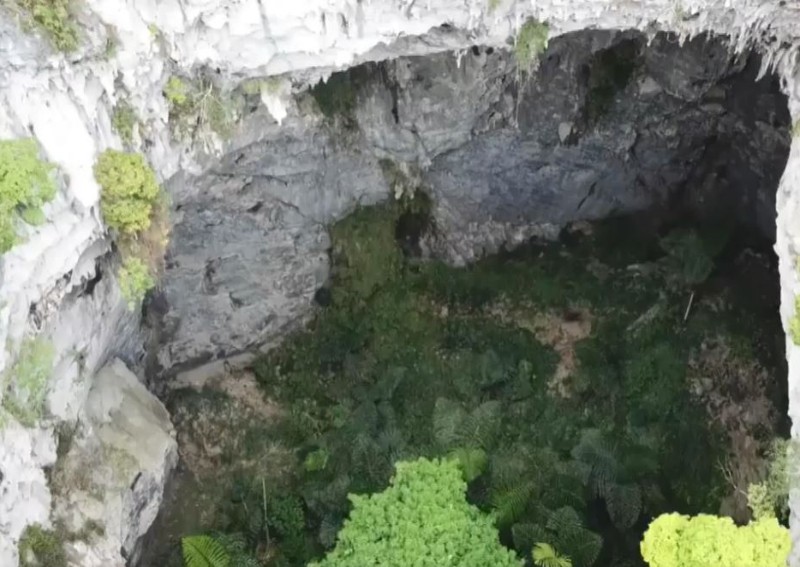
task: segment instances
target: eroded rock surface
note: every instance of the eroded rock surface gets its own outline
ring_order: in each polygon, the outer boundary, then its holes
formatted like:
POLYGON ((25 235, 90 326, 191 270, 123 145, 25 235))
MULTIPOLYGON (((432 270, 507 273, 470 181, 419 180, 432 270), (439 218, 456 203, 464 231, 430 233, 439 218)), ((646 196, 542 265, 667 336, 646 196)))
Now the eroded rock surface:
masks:
POLYGON ((724 43, 699 36, 677 50, 673 39, 659 35, 650 46, 641 34, 596 31, 555 37, 532 76, 520 75, 510 52, 480 46, 463 53, 407 58, 359 67, 349 72, 355 111, 335 122, 321 118, 308 97, 299 97, 280 127, 262 109, 243 119, 245 125, 218 166, 198 177, 183 178, 174 188, 177 211, 160 306, 163 310, 161 369, 172 369, 216 359, 272 342, 311 313, 313 293, 325 282, 328 272, 326 226, 357 207, 391 197, 379 159, 420 171, 417 183, 433 198, 436 229, 425 241, 427 252, 461 265, 536 235, 552 235, 565 223, 662 206, 712 219, 735 218, 757 226, 768 238, 774 235, 774 192, 788 152, 790 119, 777 85, 770 76, 756 83, 757 57, 733 56, 724 43))
POLYGON ((97 374, 85 405, 83 415, 74 430, 62 432, 59 457, 52 472, 51 486, 55 495, 54 514, 67 533, 81 534, 66 546, 75 563, 87 567, 123 566, 128 559, 135 564, 140 550, 138 543, 157 516, 167 478, 177 462, 177 446, 169 415, 164 407, 120 360, 116 359, 97 374))

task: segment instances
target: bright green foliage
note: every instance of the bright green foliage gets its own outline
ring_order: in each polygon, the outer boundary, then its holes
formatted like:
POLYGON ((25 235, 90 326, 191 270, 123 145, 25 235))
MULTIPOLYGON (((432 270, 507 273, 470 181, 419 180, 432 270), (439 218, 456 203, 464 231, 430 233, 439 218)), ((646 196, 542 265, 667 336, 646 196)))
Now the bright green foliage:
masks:
POLYGON ((502 0, 488 0, 488 5, 489 11, 490 13, 495 11, 500 5, 502 0))
POLYGON ((261 567, 260 563, 256 560, 248 549, 245 538, 238 534, 219 534, 214 536, 202 535, 182 537, 181 542, 181 548, 184 566, 189 567, 261 567))
POLYGON ((169 78, 164 90, 164 94, 171 107, 176 108, 184 107, 186 105, 190 102, 190 86, 186 81, 177 76, 173 76, 169 78))
POLYGON ((788 502, 791 480, 797 473, 795 461, 796 457, 795 446, 790 440, 780 439, 774 442, 768 455, 769 467, 767 477, 762 482, 748 486, 748 503, 755 519, 775 517, 786 519, 788 515, 788 502))
POLYGON ((486 471, 488 464, 488 457, 485 451, 479 448, 457 448, 449 454, 450 458, 456 460, 461 468, 464 480, 468 483, 471 482, 480 476, 486 471))
POLYGON ((231 560, 230 555, 224 546, 216 539, 210 536, 204 535, 190 536, 182 538, 181 544, 184 563, 186 567, 227 567, 231 566, 231 560))
POLYGON ((641 554, 650 567, 784 567, 791 547, 791 541, 788 530, 772 518, 761 519, 738 528, 730 518, 699 514, 692 517, 672 513, 659 516, 650 525, 641 543, 641 554))
POLYGON ((43 31, 57 49, 64 52, 74 51, 78 46, 78 32, 74 18, 70 12, 71 0, 16 0, 18 5, 29 15, 34 26, 43 31))
POLYGON ((136 257, 130 257, 125 259, 123 264, 119 271, 119 283, 122 296, 126 301, 130 309, 134 309, 144 298, 147 292, 155 286, 155 281, 149 270, 148 266, 140 259, 136 257))
POLYGON ((502 547, 491 519, 465 500, 466 486, 457 463, 451 461, 420 459, 416 461, 398 463, 390 487, 383 492, 367 496, 350 495, 353 510, 339 533, 337 545, 321 562, 311 565, 319 567, 363 567, 369 565, 381 565, 387 567, 406 567, 410 565, 421 567, 519 567, 523 564, 512 551, 502 547))
POLYGON ((130 145, 133 143, 133 139, 134 129, 138 122, 138 118, 132 106, 127 101, 120 101, 114 108, 112 116, 112 126, 125 144, 130 145))
POLYGON ((21 139, 17 140, 0 140, 0 254, 10 249, 17 241, 14 224, 20 218, 30 224, 41 224, 43 217, 40 207, 45 203, 53 199, 56 191, 55 184, 51 175, 52 166, 40 159, 36 142, 32 139, 21 139))
POLYGON ((549 27, 546 23, 530 18, 520 28, 516 38, 514 51, 516 60, 519 68, 524 71, 528 71, 541 54, 545 51, 548 45, 549 27))
POLYGON ((44 408, 47 390, 47 385, 51 375, 55 352, 52 342, 37 338, 23 341, 16 363, 9 370, 4 381, 6 390, 3 399, 3 407, 22 424, 32 428, 41 418, 44 408))
POLYGON ((546 543, 536 543, 532 551, 532 557, 534 565, 538 567, 572 567, 572 563, 570 559, 561 555, 550 545, 546 543))
POLYGON ((792 316, 789 321, 789 334, 792 339, 794 344, 800 346, 800 295, 795 297, 795 310, 792 316))
POLYGON ((150 227, 153 209, 160 192, 160 188, 153 171, 146 162, 142 155, 111 150, 106 150, 99 157, 94 169, 95 176, 101 187, 101 210, 108 226, 124 235, 134 235, 150 227))
POLYGON ((37 524, 27 527, 20 540, 18 546, 20 561, 20 567, 67 567, 67 560, 62 541, 55 532, 45 529, 37 524))
POLYGON ((792 136, 795 138, 800 137, 800 120, 796 120, 798 121, 795 121, 792 127, 792 136))

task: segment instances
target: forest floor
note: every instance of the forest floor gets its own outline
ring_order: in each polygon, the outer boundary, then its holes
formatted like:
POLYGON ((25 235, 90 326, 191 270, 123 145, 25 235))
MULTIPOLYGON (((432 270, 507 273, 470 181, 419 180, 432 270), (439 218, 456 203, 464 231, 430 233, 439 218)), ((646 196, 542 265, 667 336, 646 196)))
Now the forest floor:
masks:
POLYGON ((422 456, 450 456, 463 462, 471 502, 494 514, 504 542, 527 557, 534 542, 546 541, 572 558, 574 567, 639 565, 638 542, 650 518, 664 511, 726 513, 746 522, 746 486, 764 475, 764 454, 774 438, 785 432, 783 335, 778 318, 777 274, 770 254, 745 247, 734 232, 676 226, 667 234, 648 233, 630 219, 614 219, 567 229, 559 242, 536 242, 459 269, 405 255, 396 237, 405 210, 393 204, 359 210, 332 228, 332 281, 314 321, 242 372, 229 373, 203 386, 173 391, 168 404, 175 423, 182 456, 181 468, 155 528, 159 535, 151 553, 166 555, 180 536, 211 530, 242 533, 266 564, 300 566, 330 548, 349 508, 347 494, 377 491, 387 486, 395 461, 422 456))

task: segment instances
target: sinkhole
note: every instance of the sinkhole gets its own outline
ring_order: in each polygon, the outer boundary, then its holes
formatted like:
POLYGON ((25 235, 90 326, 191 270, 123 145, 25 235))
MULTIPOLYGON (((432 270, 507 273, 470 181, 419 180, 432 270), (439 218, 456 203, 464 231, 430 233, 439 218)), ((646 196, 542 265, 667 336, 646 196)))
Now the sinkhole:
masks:
POLYGON ((774 442, 788 435, 786 372, 775 253, 775 196, 790 144, 790 116, 777 77, 760 73, 758 54, 733 54, 724 39, 702 35, 684 43, 667 34, 585 31, 555 37, 527 73, 510 51, 478 46, 467 51, 365 64, 334 75, 298 97, 298 107, 315 117, 289 116, 280 127, 256 104, 245 118, 241 139, 211 173, 174 180, 175 221, 162 289, 146 306, 145 317, 154 332, 152 373, 167 376, 153 383, 170 409, 181 449, 181 462, 138 565, 180 565, 179 538, 197 533, 234 533, 240 548, 267 565, 305 565, 330 551, 350 509, 347 495, 379 492, 387 487, 395 462, 424 458, 456 458, 463 466, 469 502, 493 517, 501 543, 527 561, 535 543, 548 542, 578 567, 643 564, 638 545, 650 520, 664 512, 723 514, 743 523, 750 519, 746 487, 764 479, 774 442))

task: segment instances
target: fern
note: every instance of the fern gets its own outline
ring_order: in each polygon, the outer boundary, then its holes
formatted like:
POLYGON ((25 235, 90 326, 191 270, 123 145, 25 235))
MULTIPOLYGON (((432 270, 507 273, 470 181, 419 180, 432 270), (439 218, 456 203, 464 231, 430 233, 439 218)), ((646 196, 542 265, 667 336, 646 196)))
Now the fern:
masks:
POLYGON ((607 489, 616 482, 618 474, 618 464, 612 449, 604 440, 598 429, 588 429, 583 431, 580 442, 572 451, 572 457, 589 467, 589 484, 595 497, 605 498, 607 489))
POLYGON ((207 535, 201 535, 197 536, 189 536, 182 538, 181 543, 183 556, 185 567, 239 567, 231 565, 231 556, 223 544, 215 538, 207 535))
POLYGON ((502 404, 497 401, 488 401, 475 408, 463 421, 463 431, 461 431, 459 437, 471 446, 487 449, 491 447, 498 431, 502 415, 502 404))
POLYGON ((534 491, 534 485, 521 479, 519 483, 508 486, 504 489, 495 490, 491 495, 490 499, 495 519, 498 526, 502 528, 510 525, 520 518, 525 511, 530 501, 534 491))
POLYGON ((572 561, 567 557, 560 555, 553 547, 546 543, 536 543, 532 551, 533 563, 539 567, 572 567, 572 561))
POLYGON ((436 399, 433 415, 433 428, 434 438, 437 444, 444 448, 449 448, 457 444, 460 437, 462 426, 466 417, 466 413, 462 407, 456 402, 443 398, 436 399))
POLYGON ((594 564, 602 548, 603 541, 601 536, 585 528, 579 515, 573 508, 565 507, 551 512, 546 524, 546 528, 553 533, 556 547, 561 550, 566 551, 568 556, 572 558, 575 567, 589 567, 594 564))

